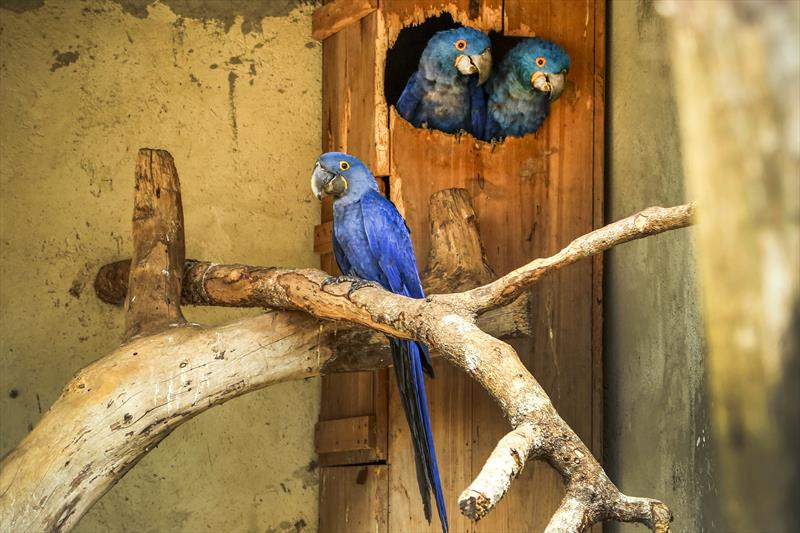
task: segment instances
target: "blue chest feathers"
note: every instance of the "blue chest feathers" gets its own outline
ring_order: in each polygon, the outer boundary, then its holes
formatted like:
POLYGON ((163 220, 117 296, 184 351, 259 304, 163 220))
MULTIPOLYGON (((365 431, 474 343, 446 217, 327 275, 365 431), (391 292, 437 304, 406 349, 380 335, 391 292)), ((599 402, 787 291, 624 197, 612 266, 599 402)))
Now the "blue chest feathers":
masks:
POLYGON ((434 81, 423 77, 420 81, 424 89, 424 92, 411 123, 418 127, 425 123, 428 127, 451 133, 470 129, 470 95, 466 82, 460 79, 448 80, 438 80, 434 81))
POLYGON ((343 274, 353 275, 366 280, 375 281, 387 288, 387 283, 376 259, 371 251, 365 228, 365 223, 359 201, 344 204, 339 202, 334 202, 334 217, 333 230, 335 239, 350 264, 351 271, 343 274))
POLYGON ((497 131, 489 132, 493 135, 512 136, 522 136, 526 134, 536 132, 542 125, 549 113, 549 102, 545 94, 528 90, 507 79, 495 84, 487 105, 487 112, 497 131))

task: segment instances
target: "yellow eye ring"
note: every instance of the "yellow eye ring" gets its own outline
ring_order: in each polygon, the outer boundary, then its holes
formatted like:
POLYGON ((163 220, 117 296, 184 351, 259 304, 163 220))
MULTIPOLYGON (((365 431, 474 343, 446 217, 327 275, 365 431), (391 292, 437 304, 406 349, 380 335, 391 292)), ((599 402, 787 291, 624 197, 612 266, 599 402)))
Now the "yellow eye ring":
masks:
POLYGON ((345 162, 344 160, 339 162, 339 168, 343 171, 345 171, 349 169, 350 168, 350 164, 346 161, 345 162))
POLYGON ((467 41, 463 39, 460 39, 454 43, 455 48, 460 51, 462 51, 466 49, 467 45, 467 41))
POLYGON ((546 65, 547 61, 545 57, 544 57, 541 56, 536 58, 535 62, 538 67, 543 67, 546 65))

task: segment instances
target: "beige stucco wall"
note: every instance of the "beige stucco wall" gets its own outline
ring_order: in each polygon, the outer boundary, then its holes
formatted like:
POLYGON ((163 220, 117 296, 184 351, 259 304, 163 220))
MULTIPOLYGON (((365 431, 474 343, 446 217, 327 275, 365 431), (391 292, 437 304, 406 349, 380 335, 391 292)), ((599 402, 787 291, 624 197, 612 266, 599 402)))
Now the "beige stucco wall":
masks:
MULTIPOLYGON (((303 266, 317 265, 312 249, 312 231, 320 209, 309 193, 308 175, 319 149, 321 101, 321 47, 310 38, 310 6, 290 0, 260 2, 203 0, 155 2, 144 0, 1 0, 0 5, 0 188, 0 455, 11 449, 40 417, 72 374, 119 343, 122 312, 97 301, 91 285, 97 266, 129 255, 134 158, 138 147, 161 147, 173 153, 182 180, 188 256, 221 262, 303 266)), ((316 529, 317 485, 312 433, 319 402, 319 380, 270 387, 216 408, 180 427, 106 495, 79 524, 78 531, 287 531, 316 529)), ((188 308, 185 313, 193 321, 219 323, 249 311, 188 308)))

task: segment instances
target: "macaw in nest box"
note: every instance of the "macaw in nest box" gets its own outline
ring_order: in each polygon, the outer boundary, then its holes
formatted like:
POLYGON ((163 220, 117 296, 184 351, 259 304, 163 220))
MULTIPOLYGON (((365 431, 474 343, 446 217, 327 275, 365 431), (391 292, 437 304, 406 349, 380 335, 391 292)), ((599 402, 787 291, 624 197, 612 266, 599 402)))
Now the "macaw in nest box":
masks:
POLYGON ((486 124, 483 138, 488 141, 502 139, 509 136, 516 137, 535 132, 540 128, 549 113, 551 103, 561 95, 565 87, 566 77, 570 64, 570 58, 564 48, 550 41, 540 38, 532 38, 522 41, 510 50, 486 85, 488 97, 486 116, 486 124))
POLYGON ((460 27, 455 29, 438 32, 431 37, 422 54, 417 71, 410 78, 395 106, 399 114, 416 127, 428 127, 449 133, 468 132, 478 137, 485 129, 485 95, 481 86, 489 77, 492 63, 491 44, 488 36, 479 30, 469 27, 460 27))
MULTIPOLYGON (((324 195, 333 196, 333 250, 336 261, 344 276, 327 280, 323 285, 344 281, 351 281, 350 293, 366 285, 378 284, 387 291, 412 298, 425 298, 408 229, 403 218, 392 202, 381 195, 374 177, 367 167, 355 157, 340 152, 331 152, 320 155, 313 171, 311 181, 312 191, 319 200, 324 195)), ((428 347, 418 341, 390 338, 393 366, 413 445, 417 479, 426 519, 431 520, 431 489, 434 494, 443 531, 447 533, 448 526, 442 485, 439 474, 424 384, 423 373, 434 377, 428 347)))

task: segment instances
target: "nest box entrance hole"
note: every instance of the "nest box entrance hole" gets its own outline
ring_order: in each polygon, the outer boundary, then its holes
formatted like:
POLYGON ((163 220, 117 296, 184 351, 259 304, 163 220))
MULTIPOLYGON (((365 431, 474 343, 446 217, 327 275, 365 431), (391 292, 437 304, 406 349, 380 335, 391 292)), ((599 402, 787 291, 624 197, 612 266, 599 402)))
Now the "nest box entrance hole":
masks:
MULTIPOLYGON (((395 105, 412 74, 417 70, 420 58, 429 40, 435 33, 463 26, 455 22, 449 13, 443 14, 425 19, 421 24, 404 27, 400 32, 395 42, 387 51, 384 82, 384 95, 388 106, 395 105)), ((492 50, 493 68, 497 67, 511 48, 519 42, 522 38, 504 36, 501 32, 492 31, 488 33, 491 43, 492 50)))

